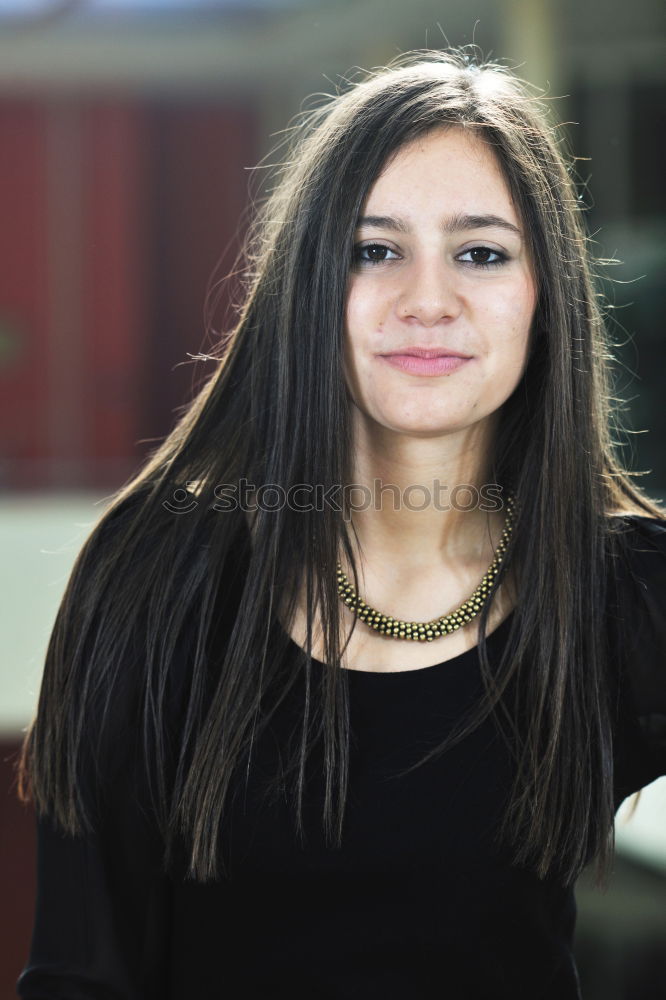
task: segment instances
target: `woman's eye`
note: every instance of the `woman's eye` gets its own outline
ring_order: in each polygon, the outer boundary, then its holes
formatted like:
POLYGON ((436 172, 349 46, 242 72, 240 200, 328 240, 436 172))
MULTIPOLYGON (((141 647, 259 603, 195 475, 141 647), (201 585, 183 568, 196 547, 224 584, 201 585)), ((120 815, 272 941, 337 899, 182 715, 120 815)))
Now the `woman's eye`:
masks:
POLYGON ((389 259, 389 253, 397 257, 394 250, 382 244, 374 243, 354 247, 353 256, 354 263, 367 264, 379 264, 389 259))
MULTIPOLYGON (((495 250, 485 246, 475 246, 458 255, 456 259, 475 268, 484 268, 497 266, 505 263, 508 259, 507 255, 501 251, 495 250)), ((371 243, 354 247, 353 254, 353 264, 358 265, 372 265, 384 263, 399 258, 399 254, 386 245, 378 243, 371 243)))
POLYGON ((505 263, 508 258, 504 253, 484 246, 479 246, 468 249, 457 257, 465 263, 470 263, 478 267, 489 267, 499 265, 505 263), (468 260, 463 259, 467 256, 468 260))

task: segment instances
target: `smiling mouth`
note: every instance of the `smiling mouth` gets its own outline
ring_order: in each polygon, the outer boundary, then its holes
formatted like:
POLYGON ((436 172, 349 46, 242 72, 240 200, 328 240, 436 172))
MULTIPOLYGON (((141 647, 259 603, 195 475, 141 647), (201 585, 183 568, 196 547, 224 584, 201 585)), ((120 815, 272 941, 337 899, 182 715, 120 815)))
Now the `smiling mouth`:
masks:
POLYGON ((386 357, 399 355, 400 356, 411 356, 429 359, 439 357, 456 357, 469 358, 470 356, 460 352, 447 348, 430 348, 416 346, 397 349, 393 351, 383 353, 381 356, 386 357))
POLYGON ((447 352, 428 351, 424 354, 404 353, 398 353, 379 355, 379 357, 395 368, 408 374, 417 375, 433 376, 450 374, 456 371, 472 360, 471 357, 447 352))

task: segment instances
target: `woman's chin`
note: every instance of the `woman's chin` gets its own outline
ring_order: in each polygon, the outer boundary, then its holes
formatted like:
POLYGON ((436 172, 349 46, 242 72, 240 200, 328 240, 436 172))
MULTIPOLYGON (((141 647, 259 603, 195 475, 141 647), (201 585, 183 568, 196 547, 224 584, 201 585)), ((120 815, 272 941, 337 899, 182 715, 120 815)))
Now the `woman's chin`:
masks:
POLYGON ((444 437, 450 434, 458 432, 468 427, 470 422, 462 417, 458 420, 454 419, 450 416, 436 420, 430 413, 421 417, 406 417, 386 416, 376 421, 387 430, 401 435, 417 437, 444 437))

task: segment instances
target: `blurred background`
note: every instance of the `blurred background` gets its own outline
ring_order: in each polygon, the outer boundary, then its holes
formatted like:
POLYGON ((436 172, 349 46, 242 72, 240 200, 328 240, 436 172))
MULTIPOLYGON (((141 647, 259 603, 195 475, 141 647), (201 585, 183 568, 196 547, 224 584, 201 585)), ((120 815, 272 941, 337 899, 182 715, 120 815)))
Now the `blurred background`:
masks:
MULTIPOLYGON (((616 364, 616 394, 626 400, 624 458, 654 497, 666 498, 666 381, 663 325, 666 200, 663 163, 666 128, 666 7, 656 0, 410 0, 220 0, 209 2, 117 0, 0 0, 0 497, 2 661, 0 665, 0 1000, 14 996, 14 982, 27 956, 34 900, 34 817, 15 798, 13 765, 22 733, 34 710, 48 636, 75 554, 108 500, 169 430, 204 372, 189 356, 208 348, 228 317, 234 286, 221 280, 232 267, 247 221, 248 191, 262 171, 253 171, 310 94, 332 91, 354 67, 371 68, 408 49, 474 43, 546 92, 576 160, 576 175, 597 257, 617 261, 600 268, 599 291, 606 296, 616 364)), ((626 802, 617 818, 618 855, 610 890, 602 895, 580 879, 576 946, 585 1000, 666 999, 666 796, 663 778, 644 791, 632 817, 626 802)))

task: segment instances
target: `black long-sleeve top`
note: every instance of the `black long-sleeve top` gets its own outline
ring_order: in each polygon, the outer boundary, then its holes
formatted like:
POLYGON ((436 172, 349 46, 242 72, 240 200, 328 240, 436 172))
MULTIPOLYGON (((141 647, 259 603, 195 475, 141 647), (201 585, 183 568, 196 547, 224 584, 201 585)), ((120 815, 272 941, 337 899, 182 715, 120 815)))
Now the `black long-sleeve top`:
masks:
MULTIPOLYGON (((96 834, 73 838, 57 833, 47 816, 38 820, 38 891, 31 953, 18 983, 18 995, 29 1000, 117 1000, 248 1000, 285 997, 306 1000, 472 1000, 505 997, 515 1000, 574 1000, 580 996, 572 948, 575 914, 574 889, 515 866, 493 838, 513 774, 509 751, 490 718, 462 742, 404 777, 394 776, 443 739, 482 691, 478 652, 474 648, 438 665, 395 673, 349 671, 352 742, 348 798, 342 848, 326 847, 321 822, 323 782, 313 779, 304 802, 305 846, 293 833, 293 803, 263 794, 282 741, 301 706, 288 697, 256 749, 250 786, 234 799, 222 834, 233 861, 232 875, 207 884, 185 878, 185 867, 162 870, 162 845, 126 746, 132 746, 131 734, 118 731, 118 759, 103 821, 96 834)), ((614 749, 616 803, 666 772, 666 522, 633 516, 628 520, 635 539, 632 570, 645 584, 646 601, 638 617, 630 670, 623 680, 614 749)), ((487 639, 491 664, 497 662, 510 629, 511 615, 487 639)), ((321 775, 322 759, 315 756, 311 775, 321 775)), ((317 671, 330 669, 315 660, 317 671)))

